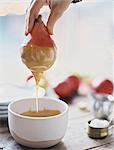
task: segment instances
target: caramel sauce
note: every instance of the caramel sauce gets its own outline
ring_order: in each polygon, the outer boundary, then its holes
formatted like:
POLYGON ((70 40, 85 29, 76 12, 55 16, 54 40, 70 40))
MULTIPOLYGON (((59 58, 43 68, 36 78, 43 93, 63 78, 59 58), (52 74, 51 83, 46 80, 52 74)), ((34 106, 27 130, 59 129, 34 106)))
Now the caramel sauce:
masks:
POLYGON ((36 84, 36 112, 33 112, 29 111, 25 113, 22 114, 26 114, 30 115, 29 114, 34 116, 34 115, 36 116, 40 114, 45 114, 44 117, 46 114, 46 113, 50 115, 51 113, 52 115, 57 113, 59 111, 49 110, 44 110, 44 113, 41 111, 39 111, 39 107, 38 94, 38 90, 39 82, 44 71, 48 70, 54 63, 56 58, 56 49, 54 48, 47 47, 49 48, 41 47, 39 47, 35 45, 26 45, 28 46, 24 46, 21 50, 21 57, 24 64, 30 69, 34 76, 36 84))
POLYGON ((21 57, 24 64, 33 72, 44 72, 44 71, 49 69, 54 63, 56 58, 56 50, 55 48, 45 47, 39 47, 35 45, 26 45, 28 46, 24 46, 21 50, 21 57))
POLYGON ((59 110, 51 110, 46 109, 42 110, 37 111, 39 112, 35 111, 28 111, 21 114, 22 115, 32 117, 46 117, 53 116, 57 115, 61 113, 59 110))

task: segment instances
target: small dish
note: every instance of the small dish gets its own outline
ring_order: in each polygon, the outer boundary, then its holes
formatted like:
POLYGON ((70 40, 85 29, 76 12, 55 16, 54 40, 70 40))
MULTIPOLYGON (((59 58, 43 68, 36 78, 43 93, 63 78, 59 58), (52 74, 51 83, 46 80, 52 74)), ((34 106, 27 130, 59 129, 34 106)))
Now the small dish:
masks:
POLYGON ((91 120, 87 122, 89 123, 86 125, 88 125, 87 128, 87 133, 89 137, 96 139, 100 139, 104 138, 108 136, 108 128, 109 126, 101 128, 99 127, 100 128, 92 127, 90 124, 92 120, 91 120))
POLYGON ((1 105, 3 106, 1 106, 0 104, 0 111, 4 111, 8 110, 8 105, 6 106, 1 105))
POLYGON ((8 114, 2 114, 1 116, 0 114, 0 118, 8 118, 8 114))
POLYGON ((8 110, 3 110, 1 111, 0 109, 0 115, 4 114, 8 114, 8 110))

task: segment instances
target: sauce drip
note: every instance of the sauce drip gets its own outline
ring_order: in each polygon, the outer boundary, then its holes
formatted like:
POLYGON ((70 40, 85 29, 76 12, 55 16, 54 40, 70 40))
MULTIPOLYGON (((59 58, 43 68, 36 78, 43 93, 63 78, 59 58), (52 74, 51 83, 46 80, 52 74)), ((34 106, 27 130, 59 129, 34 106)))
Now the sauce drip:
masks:
POLYGON ((36 85, 36 110, 38 113, 39 109, 38 92, 39 82, 42 76, 43 72, 47 70, 52 66, 55 61, 56 57, 56 50, 52 48, 44 48, 43 46, 43 48, 33 45, 26 45, 28 46, 24 46, 21 51, 21 57, 23 62, 31 71, 35 79, 36 85))
POLYGON ((35 88, 36 92, 36 110, 38 113, 39 109, 39 105, 38 96, 38 92, 39 82, 43 73, 39 72, 32 72, 34 76, 36 84, 36 90, 35 88))

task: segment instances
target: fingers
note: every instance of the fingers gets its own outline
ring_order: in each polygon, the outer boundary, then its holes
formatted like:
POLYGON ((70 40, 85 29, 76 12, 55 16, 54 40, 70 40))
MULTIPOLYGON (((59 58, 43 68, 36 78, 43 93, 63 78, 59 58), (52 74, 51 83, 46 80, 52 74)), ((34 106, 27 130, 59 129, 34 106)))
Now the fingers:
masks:
POLYGON ((32 0, 30 7, 27 9, 26 19, 26 23, 24 24, 26 24, 25 29, 25 35, 29 35, 27 34, 30 33, 34 25, 34 22, 35 20, 38 16, 38 14, 43 5, 44 5, 45 1, 46 0, 32 0))
POLYGON ((51 9, 51 12, 49 18, 48 17, 47 27, 50 34, 53 34, 53 28, 57 20, 61 17, 64 12, 68 7, 71 2, 70 0, 61 0, 63 1, 59 0, 53 5, 52 4, 52 8, 50 5, 51 9))
POLYGON ((49 34, 53 34, 53 29, 54 25, 59 18, 61 17, 64 12, 68 7, 71 2, 71 0, 32 0, 30 7, 27 9, 26 20, 25 31, 25 35, 26 35, 31 32, 32 28, 33 28, 35 19, 38 17, 39 12, 43 5, 47 4, 46 3, 50 6, 51 10, 51 12, 47 23, 48 31, 51 33, 49 34), (52 6, 51 4, 52 1, 52 6))

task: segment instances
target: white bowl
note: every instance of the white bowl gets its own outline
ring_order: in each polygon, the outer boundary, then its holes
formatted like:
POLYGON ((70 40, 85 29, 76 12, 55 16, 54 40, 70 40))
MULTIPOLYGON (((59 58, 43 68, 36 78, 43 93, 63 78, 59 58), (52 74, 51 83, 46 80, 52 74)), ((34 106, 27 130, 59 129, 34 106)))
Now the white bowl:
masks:
POLYGON ((22 113, 29 110, 29 109, 34 110, 35 110, 35 99, 33 98, 25 99, 14 101, 8 105, 8 119, 10 132, 13 137, 17 142, 18 143, 22 144, 22 145, 34 148, 46 148, 55 145, 61 141, 61 140, 64 136, 67 128, 68 116, 68 105, 64 102, 58 99, 46 97, 43 98, 39 98, 39 108, 42 109, 46 108, 47 109, 56 109, 61 111, 61 114, 55 116, 45 117, 31 117, 20 115, 22 113))

